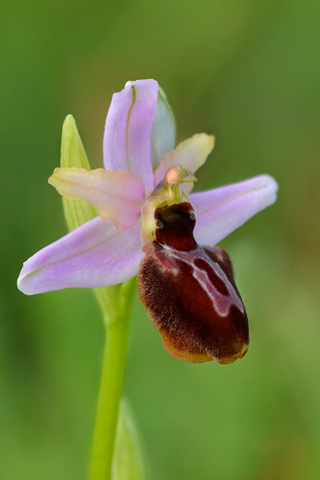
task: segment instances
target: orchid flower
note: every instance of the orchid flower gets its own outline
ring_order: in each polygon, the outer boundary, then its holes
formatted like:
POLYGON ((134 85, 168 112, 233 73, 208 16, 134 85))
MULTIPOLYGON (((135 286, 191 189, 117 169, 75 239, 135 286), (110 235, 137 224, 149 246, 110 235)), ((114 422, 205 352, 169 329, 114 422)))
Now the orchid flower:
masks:
MULTIPOLYGON (((156 301, 156 294, 149 291, 158 272, 168 270, 162 280, 155 279, 162 296, 174 291, 174 277, 179 277, 179 289, 186 287, 186 295, 190 296, 193 286, 187 282, 188 275, 197 279, 198 285, 208 283, 213 306, 220 317, 229 318, 229 311, 238 310, 237 322, 246 322, 245 310, 233 278, 231 262, 223 250, 211 248, 254 215, 274 202, 278 186, 270 175, 261 175, 242 182, 199 193, 191 193, 196 170, 204 164, 214 145, 213 137, 203 133, 197 134, 175 147, 175 124, 173 115, 165 96, 155 80, 140 80, 128 83, 122 91, 113 95, 106 121, 103 145, 104 169, 89 170, 74 168, 57 168, 48 181, 66 198, 86 200, 94 206, 99 215, 38 252, 25 262, 18 280, 18 288, 27 295, 73 287, 90 288, 117 285, 137 275, 139 269, 140 299, 147 309, 152 321, 161 333, 164 345, 173 356, 184 360, 200 362, 215 359, 227 364, 244 355, 249 339, 246 326, 239 328, 245 331, 236 350, 221 352, 221 343, 229 332, 219 332, 219 344, 212 353, 207 345, 203 348, 199 339, 193 339, 193 345, 182 343, 181 334, 187 327, 194 331, 198 329, 188 316, 186 324, 180 317, 178 327, 165 326, 152 306, 156 301), (172 238, 169 224, 172 218, 179 219, 172 238), (156 257, 157 267, 148 268, 146 261, 156 257), (161 255, 153 250, 155 245, 162 247, 161 255), (213 262, 209 272, 204 262, 213 262), (171 264, 166 267, 170 247, 171 264), (159 230, 163 232, 170 232, 160 238, 159 230), (179 273, 178 266, 185 265, 179 273), (179 242, 186 237, 187 243, 179 242), (188 256, 194 255, 192 262, 188 256), (162 286, 167 282, 168 288, 162 286)), ((216 324, 209 328, 207 318, 204 330, 211 337, 217 329, 216 324)), ((166 316, 171 307, 170 301, 160 297, 160 304, 167 303, 166 316)), ((188 311, 194 307, 189 301, 188 311)))

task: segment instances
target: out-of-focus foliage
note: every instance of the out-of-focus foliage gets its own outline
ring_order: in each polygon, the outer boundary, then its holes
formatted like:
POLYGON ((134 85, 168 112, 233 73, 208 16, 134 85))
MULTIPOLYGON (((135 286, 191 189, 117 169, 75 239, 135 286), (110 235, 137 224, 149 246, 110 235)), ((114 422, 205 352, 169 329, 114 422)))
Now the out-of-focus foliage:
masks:
POLYGON ((104 123, 112 92, 120 90, 128 79, 156 78, 165 90, 176 114, 179 141, 201 131, 216 134, 216 149, 199 173, 199 188, 210 188, 266 172, 274 175, 280 184, 279 201, 222 242, 233 258, 238 285, 245 301, 251 325, 252 343, 246 358, 226 367, 217 364, 191 365, 173 360, 162 348, 160 338, 137 300, 131 329, 125 389, 139 419, 155 480, 232 480, 316 480, 320 478, 320 348, 319 250, 320 64, 320 4, 312 0, 218 1, 127 0, 95 2, 68 0, 49 2, 2 2, 0 26, 1 49, 0 76, 1 200, 0 407, 0 477, 9 480, 85 480, 97 394, 103 342, 103 325, 91 291, 69 290, 26 298, 14 286, 23 260, 67 232, 59 195, 45 182, 59 162, 61 124, 68 113, 74 114, 92 167, 101 166, 104 123))

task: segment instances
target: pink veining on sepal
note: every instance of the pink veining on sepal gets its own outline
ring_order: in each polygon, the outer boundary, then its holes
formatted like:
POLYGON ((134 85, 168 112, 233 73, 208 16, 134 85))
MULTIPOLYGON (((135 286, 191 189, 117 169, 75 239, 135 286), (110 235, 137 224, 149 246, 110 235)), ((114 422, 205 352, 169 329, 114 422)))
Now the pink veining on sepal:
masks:
POLYGON ((197 213, 197 223, 195 229, 195 237, 198 243, 208 245, 215 245, 228 235, 233 231, 241 226, 248 220, 257 213, 274 203, 276 199, 278 189, 278 185, 274 178, 265 174, 237 183, 214 189, 209 191, 191 194, 190 199, 197 213))
POLYGON ((151 161, 151 152, 150 141, 153 123, 156 110, 158 91, 158 83, 154 80, 139 80, 135 82, 129 82, 122 91, 113 95, 106 121, 103 145, 104 159, 104 165, 105 169, 113 171, 119 169, 133 173, 139 176, 143 181, 147 190, 151 191, 153 188, 153 173, 151 161))
POLYGON ((140 235, 140 226, 138 225, 126 231, 120 231, 110 222, 106 222, 97 217, 74 230, 55 242, 39 251, 25 262, 18 280, 18 288, 24 293, 30 295, 49 291, 75 287, 82 288, 91 288, 114 285, 125 281, 137 274, 139 264, 143 256, 140 235))

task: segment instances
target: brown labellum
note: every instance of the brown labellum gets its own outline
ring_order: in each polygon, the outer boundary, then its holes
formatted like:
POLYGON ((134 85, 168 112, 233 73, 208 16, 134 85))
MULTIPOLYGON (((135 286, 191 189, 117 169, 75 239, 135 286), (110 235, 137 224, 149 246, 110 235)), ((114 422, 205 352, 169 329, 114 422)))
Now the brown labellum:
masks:
POLYGON ((197 244, 193 236, 195 221, 195 213, 190 203, 184 202, 155 209, 156 231, 156 239, 144 245, 145 256, 140 265, 138 279, 140 300, 145 307, 152 322, 160 333, 165 348, 174 358, 196 363, 215 360, 222 364, 232 363, 246 354, 249 343, 249 332, 246 311, 235 283, 230 259, 226 252, 219 248, 202 247, 197 244))

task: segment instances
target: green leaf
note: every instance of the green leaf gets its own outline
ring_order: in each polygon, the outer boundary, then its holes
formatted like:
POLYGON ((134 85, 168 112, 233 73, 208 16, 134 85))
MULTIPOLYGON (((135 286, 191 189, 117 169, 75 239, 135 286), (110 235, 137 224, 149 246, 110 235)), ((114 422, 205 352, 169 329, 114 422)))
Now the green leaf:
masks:
POLYGON ((146 470, 144 464, 144 453, 141 444, 140 436, 137 430, 129 403, 126 399, 121 399, 117 429, 116 440, 113 461, 112 476, 112 480, 146 480, 146 470))

